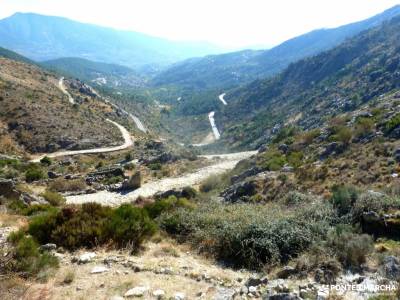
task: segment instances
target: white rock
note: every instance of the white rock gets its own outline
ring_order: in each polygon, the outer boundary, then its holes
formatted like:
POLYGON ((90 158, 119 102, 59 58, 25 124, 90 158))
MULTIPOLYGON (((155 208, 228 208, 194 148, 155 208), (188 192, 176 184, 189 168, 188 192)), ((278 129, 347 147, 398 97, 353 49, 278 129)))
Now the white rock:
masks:
POLYGON ((165 295, 165 291, 160 289, 156 289, 158 290, 153 291, 153 296, 157 298, 158 299, 162 299, 165 295))
POLYGON ((180 292, 174 294, 174 298, 172 299, 177 300, 184 300, 185 298, 185 294, 180 292))
POLYGON ((135 287, 127 291, 124 295, 124 297, 140 297, 144 295, 149 289, 148 287, 142 286, 137 286, 139 287, 135 287))
POLYGON ((120 296, 117 295, 112 297, 111 296, 110 300, 124 300, 124 298, 120 296))
POLYGON ((250 293, 256 293, 257 291, 257 287, 253 286, 252 286, 248 287, 249 294, 250 293))
POLYGON ((95 274, 107 272, 109 269, 103 266, 96 266, 91 270, 91 274, 95 274))
POLYGON ((93 252, 87 252, 83 254, 79 257, 78 262, 82 264, 90 262, 92 259, 96 257, 96 254, 93 252))

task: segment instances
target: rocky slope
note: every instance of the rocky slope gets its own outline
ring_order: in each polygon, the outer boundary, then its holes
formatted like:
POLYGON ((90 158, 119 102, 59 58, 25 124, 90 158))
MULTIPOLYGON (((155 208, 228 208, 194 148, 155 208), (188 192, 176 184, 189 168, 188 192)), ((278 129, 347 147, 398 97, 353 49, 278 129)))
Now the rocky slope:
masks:
MULTIPOLYGON (((0 58, 0 84, 1 88, 0 95, 1 106, 0 119, 4 134, 20 148, 29 153, 46 152, 52 152, 62 149, 83 149, 121 144, 122 140, 118 128, 105 121, 106 118, 119 119, 114 108, 100 100, 91 89, 78 81, 68 80, 64 82, 67 89, 75 100, 76 104, 71 104, 59 87, 59 79, 52 74, 33 65, 4 58, 0 58)), ((127 122, 124 118, 121 122, 127 122)))
POLYGON ((211 89, 225 87, 232 87, 274 75, 285 69, 289 64, 303 58, 314 55, 334 47, 338 45, 347 39, 358 34, 363 31, 389 20, 400 13, 400 7, 396 6, 382 13, 362 21, 342 26, 337 28, 316 30, 294 38, 287 41, 271 49, 262 51, 255 51, 249 50, 219 55, 213 55, 202 58, 191 59, 177 64, 169 68, 156 76, 153 80, 153 84, 157 86, 164 85, 175 85, 191 89, 211 89))

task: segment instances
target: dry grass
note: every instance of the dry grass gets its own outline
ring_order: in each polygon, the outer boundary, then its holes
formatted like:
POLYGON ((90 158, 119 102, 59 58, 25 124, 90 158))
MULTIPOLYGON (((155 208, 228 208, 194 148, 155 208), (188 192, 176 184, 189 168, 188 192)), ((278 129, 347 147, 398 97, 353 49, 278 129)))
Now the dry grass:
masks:
MULTIPOLYGON (((214 261, 207 260, 190 252, 186 246, 176 245, 174 241, 164 240, 163 242, 157 243, 150 242, 146 245, 146 249, 138 256, 130 256, 128 252, 99 250, 93 263, 77 266, 69 264, 71 257, 67 254, 62 261, 60 268, 54 278, 45 286, 36 284, 31 287, 29 292, 37 293, 47 287, 52 299, 108 299, 116 295, 122 296, 129 289, 139 285, 148 286, 151 292, 157 289, 163 289, 168 297, 172 297, 177 292, 184 292, 188 299, 195 299, 198 292, 206 292, 206 299, 211 299, 215 293, 215 289, 211 283, 196 280, 196 275, 207 274, 213 278, 219 278, 223 281, 236 283, 237 276, 247 277, 248 273, 244 272, 239 274, 235 271, 217 266, 214 261), (103 259, 110 256, 122 257, 124 261, 130 260, 134 265, 139 266, 145 270, 135 273, 130 267, 125 267, 120 263, 111 264, 109 272, 98 274, 89 274, 95 265, 103 265, 103 259), (74 273, 74 280, 69 284, 62 284, 72 268, 74 273), (162 274, 157 271, 163 268, 172 269, 173 274, 162 274), (175 251, 179 256, 174 255, 175 251)), ((149 293, 144 299, 151 299, 149 293)))

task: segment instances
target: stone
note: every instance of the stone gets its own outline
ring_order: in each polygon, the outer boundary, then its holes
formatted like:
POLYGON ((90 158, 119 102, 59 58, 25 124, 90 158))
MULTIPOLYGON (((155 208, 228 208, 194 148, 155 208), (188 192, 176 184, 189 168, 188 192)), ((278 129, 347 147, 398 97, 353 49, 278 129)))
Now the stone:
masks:
POLYGON ((176 300, 184 300, 185 298, 185 294, 181 292, 177 292, 176 294, 175 292, 173 299, 176 300))
POLYGON ((286 154, 288 152, 289 148, 289 146, 285 144, 282 144, 278 146, 278 150, 279 150, 284 154, 286 154))
POLYGON ((284 172, 289 173, 294 171, 294 168, 292 166, 285 164, 282 168, 282 172, 284 172))
POLYGON ((342 153, 345 149, 345 146, 341 143, 336 142, 332 142, 324 146, 324 148, 320 153, 320 158, 323 159, 324 159, 332 155, 338 154, 342 153))
POLYGON ((301 300, 301 298, 295 294, 287 293, 278 293, 280 294, 271 295, 267 295, 262 297, 263 300, 301 300))
POLYGON ((400 162, 400 148, 397 148, 393 153, 393 155, 394 159, 398 162, 400 162))
POLYGON ((80 264, 84 264, 89 262, 93 260, 96 256, 97 255, 93 252, 87 252, 83 254, 78 258, 78 263, 80 264))
POLYGON ((122 187, 123 190, 133 190, 137 189, 141 187, 141 172, 139 171, 137 171, 127 180, 123 182, 122 187))
POLYGON ((254 176, 265 171, 267 169, 256 166, 249 169, 238 175, 232 176, 231 181, 232 184, 242 181, 249 177, 254 176))
POLYGON ((53 243, 49 243, 47 244, 41 245, 40 248, 42 251, 52 251, 57 249, 57 245, 53 243))
POLYGON ((127 291, 124 295, 124 297, 142 297, 149 289, 148 287, 142 286, 137 286, 127 291))
POLYGON ((250 198, 250 197, 255 195, 257 193, 258 185, 256 181, 252 180, 246 180, 248 181, 238 183, 228 188, 222 192, 220 196, 223 197, 226 202, 234 203, 239 202, 247 202, 250 198))
POLYGON ((91 274, 97 274, 101 273, 108 272, 109 269, 103 266, 96 266, 91 270, 91 274))
POLYGON ((165 291, 161 289, 156 289, 158 290, 153 291, 153 293, 152 293, 155 298, 156 296, 156 299, 163 299, 165 296, 165 291))
POLYGON ((51 179, 55 179, 61 176, 61 174, 51 171, 48 171, 48 177, 51 179))
POLYGON ((124 300, 124 298, 120 296, 116 295, 114 296, 113 296, 109 299, 112 300, 124 300))
POLYGON ((289 278, 290 276, 296 273, 296 269, 294 267, 290 266, 286 266, 278 272, 277 275, 278 278, 285 279, 289 278))
POLYGON ((245 294, 246 295, 249 291, 248 287, 246 286, 242 286, 240 290, 240 294, 245 294))
POLYGON ((396 281, 400 280, 400 261, 397 257, 393 256, 386 256, 383 261, 383 264, 381 268, 381 272, 383 276, 392 280, 396 280, 396 281))
POLYGON ((16 189, 15 184, 13 180, 4 179, 0 179, 0 196, 11 199, 19 199, 20 195, 20 194, 16 189))
POLYGON ((253 286, 259 286, 259 285, 268 283, 268 278, 265 276, 262 277, 258 275, 253 275, 249 277, 246 283, 247 288, 248 287, 253 286))
POLYGON ((257 287, 253 286, 249 286, 248 291, 250 293, 256 293, 257 291, 257 287))

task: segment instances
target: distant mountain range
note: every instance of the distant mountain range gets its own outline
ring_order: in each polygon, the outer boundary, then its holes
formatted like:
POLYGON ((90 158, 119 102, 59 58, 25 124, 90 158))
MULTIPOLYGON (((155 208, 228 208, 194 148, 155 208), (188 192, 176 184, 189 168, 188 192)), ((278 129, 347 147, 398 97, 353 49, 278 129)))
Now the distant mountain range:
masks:
POLYGON ((0 46, 14 51, 33 60, 40 61, 50 60, 65 57, 77 57, 102 62, 118 64, 134 68, 139 68, 148 65, 163 66, 192 57, 221 52, 219 48, 208 43, 194 42, 178 42, 150 36, 136 32, 119 30, 82 23, 59 17, 47 16, 30 13, 17 13, 0 21, 0 46))
POLYGON ((365 20, 331 29, 324 29, 316 30, 289 40, 269 50, 259 51, 249 50, 217 55, 211 55, 201 58, 193 58, 176 64, 159 74, 153 79, 152 84, 156 86, 169 85, 176 85, 191 89, 208 89, 224 87, 233 87, 253 80, 267 77, 279 73, 291 63, 303 58, 314 55, 338 45, 347 39, 363 31, 378 25, 400 14, 400 4, 377 15, 365 20))
POLYGON ((136 71, 127 67, 119 65, 106 63, 96 62, 80 58, 62 58, 43 62, 40 64, 50 70, 69 76, 75 77, 90 83, 95 86, 103 86, 115 88, 127 88, 142 87, 145 83, 145 79, 139 75, 136 71))

